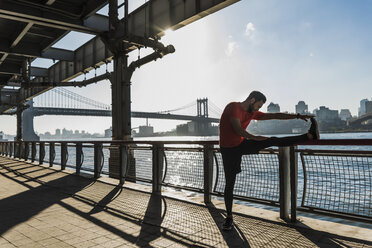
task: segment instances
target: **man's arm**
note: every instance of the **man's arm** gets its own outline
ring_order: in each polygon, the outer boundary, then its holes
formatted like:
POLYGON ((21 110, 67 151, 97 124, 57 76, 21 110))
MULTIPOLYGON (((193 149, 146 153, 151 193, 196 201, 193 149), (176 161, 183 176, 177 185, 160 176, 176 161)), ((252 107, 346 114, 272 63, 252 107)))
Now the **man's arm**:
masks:
POLYGON ((256 140, 258 141, 267 139, 267 137, 261 136, 257 136, 250 134, 245 130, 241 127, 240 122, 241 121, 237 118, 230 118, 230 121, 232 126, 235 133, 245 138, 246 139, 256 140))
POLYGON ((277 113, 264 113, 264 115, 259 119, 262 120, 270 120, 275 119, 282 120, 297 119, 301 119, 305 121, 307 121, 307 119, 315 117, 312 115, 307 115, 295 114, 277 113))

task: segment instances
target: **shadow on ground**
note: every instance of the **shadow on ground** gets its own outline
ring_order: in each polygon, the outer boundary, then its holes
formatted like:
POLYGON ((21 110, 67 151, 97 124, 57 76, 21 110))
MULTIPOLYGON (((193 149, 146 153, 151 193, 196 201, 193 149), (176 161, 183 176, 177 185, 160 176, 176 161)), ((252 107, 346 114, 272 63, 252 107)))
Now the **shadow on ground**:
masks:
MULTIPOLYGON (((289 246, 300 247, 337 247, 372 246, 371 242, 331 234, 293 225, 271 221, 260 218, 238 214, 234 215, 234 229, 229 232, 221 230, 221 225, 224 219, 225 211, 216 208, 213 204, 205 206, 164 197, 158 194, 152 194, 108 184, 42 167, 19 161, 15 161, 0 157, 0 176, 10 181, 20 191, 0 199, 0 236, 17 226, 21 225, 55 204, 80 217, 88 224, 96 226, 107 231, 111 235, 141 247, 170 247, 174 244, 185 247, 285 247, 289 246), (127 227, 123 228, 122 223, 130 223, 131 232, 127 227)), ((84 229, 84 224, 80 227, 84 229)))

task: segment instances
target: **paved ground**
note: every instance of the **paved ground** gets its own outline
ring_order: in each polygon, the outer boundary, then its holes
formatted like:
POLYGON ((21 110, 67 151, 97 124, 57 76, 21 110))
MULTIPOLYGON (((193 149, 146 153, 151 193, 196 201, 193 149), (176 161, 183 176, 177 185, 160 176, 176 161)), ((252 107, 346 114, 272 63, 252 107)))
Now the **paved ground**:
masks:
MULTIPOLYGON (((141 191, 122 187, 69 174, 57 170, 0 157, 0 247, 372 247, 371 237, 371 230, 340 225, 340 229, 346 228, 345 233, 355 232, 355 236, 334 234, 313 229, 303 224, 299 226, 292 226, 279 221, 265 219, 237 213, 235 217, 236 228, 229 232, 223 232, 219 227, 223 219, 224 212, 212 204, 208 207, 141 191)), ((329 228, 330 233, 336 231, 329 228)))

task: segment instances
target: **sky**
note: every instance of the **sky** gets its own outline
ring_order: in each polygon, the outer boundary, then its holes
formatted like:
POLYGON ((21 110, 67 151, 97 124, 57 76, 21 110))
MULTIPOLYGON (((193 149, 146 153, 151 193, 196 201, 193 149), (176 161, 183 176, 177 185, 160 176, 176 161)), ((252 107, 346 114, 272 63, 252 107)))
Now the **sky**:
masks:
MULTIPOLYGON (((357 115, 360 100, 372 97, 372 75, 371 71, 372 57, 372 32, 370 26, 372 22, 372 1, 362 0, 355 1, 345 0, 243 0, 237 3, 173 32, 169 32, 160 40, 164 45, 173 44, 177 52, 143 66, 135 71, 132 78, 132 111, 158 111, 172 109, 194 102, 199 98, 206 98, 221 109, 230 101, 243 101, 253 89, 261 91, 267 96, 267 102, 261 110, 265 111, 270 101, 279 104, 282 111, 294 112, 296 103, 301 100, 308 104, 310 112, 322 105, 334 110, 349 109, 353 115, 357 115)), ((111 118, 105 117, 42 116, 34 119, 35 130, 40 133, 49 132, 54 133, 56 128, 78 130, 101 133, 111 126, 111 118)), ((83 88, 68 88, 73 91, 84 96, 111 105, 111 90, 109 82, 103 81, 83 88)), ((73 33, 54 46, 75 49, 93 36, 83 34, 73 33)), ((16 117, 0 116, 0 129, 8 134, 16 134, 16 117)), ((178 121, 148 120, 157 132, 173 129, 178 121)), ((139 54, 143 58, 149 51, 135 51, 130 54, 130 60, 136 60, 139 54)), ((54 62, 47 60, 36 60, 32 66, 48 66, 54 62)), ((146 123, 145 119, 132 119, 132 128, 146 123)), ((146 1, 132 0, 132 9, 146 1)), ((105 68, 101 68, 96 74, 104 72, 105 68)))

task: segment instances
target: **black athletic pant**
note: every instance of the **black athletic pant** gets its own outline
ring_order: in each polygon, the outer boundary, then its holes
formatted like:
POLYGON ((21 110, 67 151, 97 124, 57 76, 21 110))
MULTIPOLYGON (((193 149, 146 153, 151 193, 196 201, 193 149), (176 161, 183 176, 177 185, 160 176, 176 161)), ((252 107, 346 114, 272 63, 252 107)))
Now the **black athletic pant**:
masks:
POLYGON ((236 175, 241 172, 241 156, 247 154, 257 154, 261 150, 268 147, 275 146, 282 147, 286 146, 290 146, 300 142, 308 140, 307 134, 302 135, 278 138, 276 137, 271 137, 265 140, 260 141, 250 140, 244 140, 239 146, 230 148, 225 148, 221 147, 221 152, 223 161, 225 176, 226 183, 225 185, 224 198, 227 214, 232 215, 233 192, 236 178, 236 175))

